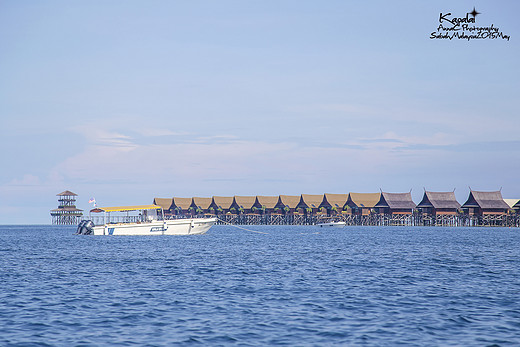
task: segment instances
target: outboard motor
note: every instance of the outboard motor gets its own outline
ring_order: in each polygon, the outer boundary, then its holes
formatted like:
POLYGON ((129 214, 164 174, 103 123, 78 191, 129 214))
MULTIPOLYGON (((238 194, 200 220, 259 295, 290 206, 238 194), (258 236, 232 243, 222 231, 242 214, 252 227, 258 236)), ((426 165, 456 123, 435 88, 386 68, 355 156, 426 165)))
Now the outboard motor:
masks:
POLYGON ((90 220, 83 220, 79 223, 78 228, 76 234, 79 235, 89 235, 93 234, 94 223, 90 220))

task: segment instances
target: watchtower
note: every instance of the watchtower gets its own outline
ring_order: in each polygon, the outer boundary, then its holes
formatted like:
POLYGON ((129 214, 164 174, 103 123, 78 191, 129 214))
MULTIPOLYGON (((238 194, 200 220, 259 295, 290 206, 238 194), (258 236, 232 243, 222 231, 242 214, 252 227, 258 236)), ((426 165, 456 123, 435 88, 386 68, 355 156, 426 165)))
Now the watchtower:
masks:
POLYGON ((81 221, 83 214, 83 210, 75 208, 76 198, 77 194, 67 190, 56 195, 59 197, 58 202, 59 203, 58 208, 50 211, 52 218, 52 225, 77 225, 81 221))

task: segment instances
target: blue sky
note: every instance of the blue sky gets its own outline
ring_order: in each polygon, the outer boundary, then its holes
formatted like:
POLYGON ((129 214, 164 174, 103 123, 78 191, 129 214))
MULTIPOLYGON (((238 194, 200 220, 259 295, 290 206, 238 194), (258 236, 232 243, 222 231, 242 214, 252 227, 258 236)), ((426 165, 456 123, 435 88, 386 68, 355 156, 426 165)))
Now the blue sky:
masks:
POLYGON ((520 3, 516 1, 221 1, 0 1, 0 161, 0 223, 50 223, 49 210, 57 206, 56 194, 67 189, 79 193, 78 208, 89 209, 88 199, 94 196, 101 206, 148 203, 155 197, 233 195, 287 195, 384 191, 397 192, 411 191, 418 203, 424 189, 443 192, 455 189, 459 202, 465 202, 470 187, 476 190, 502 190, 504 198, 520 198, 517 175, 520 161, 519 71, 520 3), (460 17, 477 8, 476 25, 498 27, 511 40, 431 40, 429 34, 437 29, 441 12, 460 17))

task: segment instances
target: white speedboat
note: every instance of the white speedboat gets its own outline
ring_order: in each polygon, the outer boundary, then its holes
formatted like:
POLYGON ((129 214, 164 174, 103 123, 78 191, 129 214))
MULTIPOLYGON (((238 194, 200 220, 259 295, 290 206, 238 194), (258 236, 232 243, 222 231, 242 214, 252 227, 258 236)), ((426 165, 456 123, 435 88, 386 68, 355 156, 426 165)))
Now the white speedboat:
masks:
POLYGON ((340 221, 333 221, 329 222, 321 223, 316 224, 316 226, 321 227, 336 227, 341 228, 346 226, 346 222, 340 221))
POLYGON ((162 207, 155 205, 139 205, 137 206, 103 207, 94 208, 90 213, 104 213, 103 216, 91 218, 90 220, 82 221, 78 226, 77 234, 110 235, 181 235, 204 234, 215 224, 217 218, 197 218, 175 219, 164 219, 162 207), (112 213, 119 213, 118 215, 110 214, 112 213), (126 215, 121 215, 121 213, 126 213, 126 215))

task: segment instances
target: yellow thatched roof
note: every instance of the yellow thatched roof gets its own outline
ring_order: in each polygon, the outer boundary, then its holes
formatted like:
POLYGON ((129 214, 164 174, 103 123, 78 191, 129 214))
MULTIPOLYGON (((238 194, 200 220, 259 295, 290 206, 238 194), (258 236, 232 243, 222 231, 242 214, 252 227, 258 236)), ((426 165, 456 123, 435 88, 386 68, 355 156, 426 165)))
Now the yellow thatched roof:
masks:
POLYGON ((229 209, 231 206, 233 202, 234 197, 226 197, 218 196, 214 196, 213 199, 213 203, 214 201, 215 205, 223 209, 229 209))
POLYGON ((279 198, 279 202, 281 202, 284 206, 288 206, 290 208, 296 208, 296 207, 300 201, 300 196, 296 196, 280 195, 279 198))
POLYGON ((301 197, 301 202, 310 208, 318 208, 321 204, 323 200, 324 195, 318 195, 302 194, 301 197))
POLYGON ((346 203, 348 198, 348 194, 331 194, 326 193, 324 196, 323 202, 325 203, 325 201, 329 203, 332 207, 336 207, 337 208, 342 209, 345 204, 346 203))
POLYGON ((372 208, 379 202, 381 194, 379 193, 351 193, 353 192, 349 193, 349 200, 353 202, 357 207, 361 207, 372 208))
POLYGON ((256 196, 256 198, 258 202, 261 206, 265 206, 265 208, 271 209, 275 207, 279 200, 279 196, 256 196))
POLYGON ((194 205, 202 209, 208 209, 212 202, 212 198, 202 197, 193 197, 192 200, 194 205))
POLYGON ((182 210, 186 210, 191 206, 192 202, 192 198, 188 198, 174 197, 172 203, 173 206, 181 208, 182 210))
POLYGON ((165 210, 171 209, 170 208, 172 204, 172 199, 170 198, 154 198, 153 204, 161 207, 165 210))
POLYGON ((513 208, 516 204, 520 202, 520 199, 504 199, 504 201, 511 207, 509 208, 513 208))
POLYGON ((251 209, 251 207, 255 204, 256 198, 255 196, 235 196, 234 199, 235 203, 240 207, 244 208, 245 209, 251 209))

